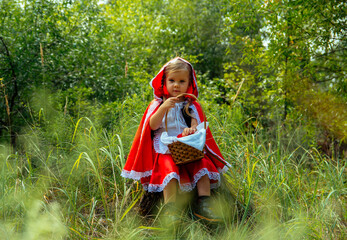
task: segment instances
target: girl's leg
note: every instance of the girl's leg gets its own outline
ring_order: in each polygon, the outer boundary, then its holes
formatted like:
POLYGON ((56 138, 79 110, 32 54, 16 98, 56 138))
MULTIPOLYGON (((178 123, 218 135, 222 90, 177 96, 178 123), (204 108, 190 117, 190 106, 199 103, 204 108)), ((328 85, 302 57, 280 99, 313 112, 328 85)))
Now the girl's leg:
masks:
POLYGON ((203 175, 205 176, 201 177, 197 183, 197 187, 198 195, 201 196, 210 196, 210 180, 208 176, 209 175, 203 175))
POLYGON ((174 230, 176 226, 176 225, 179 221, 179 214, 178 210, 176 206, 176 200, 177 186, 178 182, 176 179, 172 179, 165 187, 163 191, 164 200, 164 204, 162 209, 161 212, 162 222, 165 227, 171 226, 174 230))
POLYGON ((166 186, 163 191, 164 199, 164 203, 175 202, 176 200, 177 186, 178 182, 177 179, 172 179, 166 186))
POLYGON ((197 189, 199 197, 198 200, 198 206, 194 214, 197 218, 211 223, 216 222, 220 222, 220 218, 214 214, 212 207, 211 209, 210 198, 211 193, 210 190, 210 180, 208 176, 209 175, 203 175, 197 183, 197 189))

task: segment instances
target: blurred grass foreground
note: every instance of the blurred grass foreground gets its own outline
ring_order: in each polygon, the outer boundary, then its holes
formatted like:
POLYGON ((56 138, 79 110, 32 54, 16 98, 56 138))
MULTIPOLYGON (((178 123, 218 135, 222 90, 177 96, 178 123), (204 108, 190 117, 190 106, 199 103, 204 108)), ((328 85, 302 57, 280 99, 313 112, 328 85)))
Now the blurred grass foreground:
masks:
POLYGON ((151 0, 88 0, 0 0, 0 239, 212 239, 347 239, 346 186, 347 143, 346 20, 346 1, 232 0, 187 0, 183 1, 151 0), (200 101, 203 105, 215 139, 231 168, 223 177, 221 187, 213 192, 214 208, 223 220, 219 225, 209 226, 191 218, 190 209, 195 194, 181 194, 183 210, 180 225, 173 227, 164 225, 156 213, 161 211, 160 194, 148 199, 139 183, 122 178, 120 174, 142 115, 153 96, 149 81, 159 70, 163 64, 177 55, 183 57, 193 64, 197 74, 200 101), (152 215, 143 217, 143 206, 153 207, 152 215))

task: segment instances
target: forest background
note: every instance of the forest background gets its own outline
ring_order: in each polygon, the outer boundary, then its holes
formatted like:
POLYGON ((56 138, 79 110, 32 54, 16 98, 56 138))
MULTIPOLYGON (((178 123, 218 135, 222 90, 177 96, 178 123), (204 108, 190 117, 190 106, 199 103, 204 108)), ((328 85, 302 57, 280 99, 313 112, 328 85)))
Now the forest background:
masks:
POLYGON ((213 238, 258 239, 342 239, 346 237, 346 159, 347 155, 346 2, 335 0, 274 0, 270 1, 246 0, 193 0, 179 1, 159 0, 77 1, 70 0, 42 1, 20 1, 0 0, 0 158, 1 162, 0 233, 7 239, 79 239, 164 237, 168 233, 156 225, 156 220, 141 220, 135 213, 143 193, 137 182, 122 179, 119 175, 143 112, 153 96, 149 83, 164 63, 176 56, 183 57, 192 63, 197 73, 200 97, 212 130, 225 158, 233 166, 225 176, 222 190, 216 193, 217 208, 222 205, 223 226, 213 231, 187 217, 186 227, 175 233, 179 237, 193 239, 197 237, 205 239, 213 238))

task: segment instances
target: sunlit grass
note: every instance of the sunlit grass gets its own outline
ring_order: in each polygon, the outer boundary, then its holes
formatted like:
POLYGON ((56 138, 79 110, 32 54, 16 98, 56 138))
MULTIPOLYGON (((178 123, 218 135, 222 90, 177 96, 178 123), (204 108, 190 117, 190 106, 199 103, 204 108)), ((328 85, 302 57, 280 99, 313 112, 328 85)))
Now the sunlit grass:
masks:
POLYGON ((0 216, 0 232, 3 239, 152 239, 174 238, 193 239, 344 239, 346 235, 346 159, 330 159, 313 147, 298 144, 300 129, 296 131, 287 131, 275 126, 270 134, 257 127, 253 129, 245 129, 244 122, 251 119, 244 119, 240 108, 218 107, 206 108, 213 133, 226 159, 233 167, 224 175, 221 187, 214 192, 214 208, 224 221, 219 226, 209 227, 192 219, 189 209, 182 214, 181 225, 175 228, 162 225, 157 215, 150 219, 141 217, 138 213, 139 200, 143 193, 141 184, 122 178, 120 174, 143 108, 134 108, 133 101, 123 102, 131 106, 120 107, 122 116, 112 130, 101 129, 91 118, 83 117, 73 121, 66 119, 64 123, 51 121, 56 127, 51 126, 45 127, 42 122, 29 125, 21 137, 22 149, 15 153, 6 145, 0 145, 1 187, 0 216))

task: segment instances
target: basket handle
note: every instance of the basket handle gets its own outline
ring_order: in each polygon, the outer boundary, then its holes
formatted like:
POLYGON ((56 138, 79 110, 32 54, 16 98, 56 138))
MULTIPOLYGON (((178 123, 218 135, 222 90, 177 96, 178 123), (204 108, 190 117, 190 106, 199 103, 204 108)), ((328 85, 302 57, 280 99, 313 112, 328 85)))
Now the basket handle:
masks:
MULTIPOLYGON (((185 96, 189 96, 193 98, 193 99, 199 103, 202 110, 204 121, 204 126, 205 130, 207 129, 206 122, 207 121, 206 116, 202 108, 201 103, 200 103, 195 95, 187 93, 181 93, 183 94, 179 94, 177 97, 177 98, 185 96)), ((166 111, 165 116, 165 129, 167 133, 167 117, 168 111, 166 111)))

